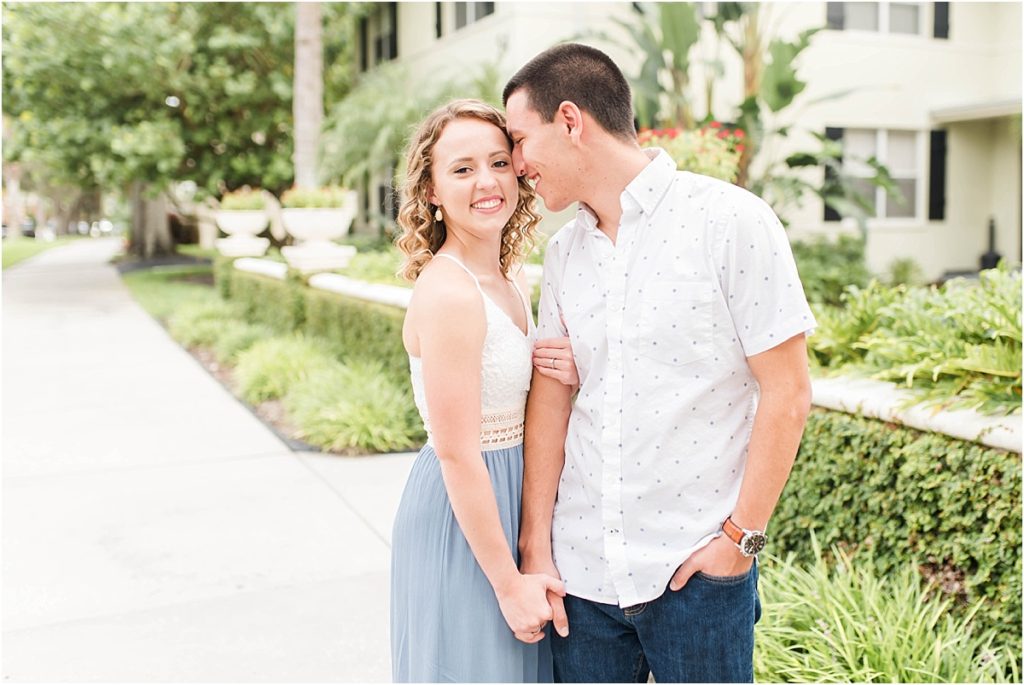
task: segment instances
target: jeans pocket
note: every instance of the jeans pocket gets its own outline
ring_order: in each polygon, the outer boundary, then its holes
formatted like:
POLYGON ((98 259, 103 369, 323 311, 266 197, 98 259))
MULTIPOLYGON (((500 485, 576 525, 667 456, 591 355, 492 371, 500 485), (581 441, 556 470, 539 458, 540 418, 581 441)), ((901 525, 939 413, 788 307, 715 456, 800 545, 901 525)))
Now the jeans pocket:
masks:
POLYGON ((753 572, 754 566, 752 565, 751 569, 744 573, 733 576, 717 576, 708 574, 702 571, 697 571, 694 575, 708 582, 720 585, 739 585, 744 583, 750 576, 753 572))

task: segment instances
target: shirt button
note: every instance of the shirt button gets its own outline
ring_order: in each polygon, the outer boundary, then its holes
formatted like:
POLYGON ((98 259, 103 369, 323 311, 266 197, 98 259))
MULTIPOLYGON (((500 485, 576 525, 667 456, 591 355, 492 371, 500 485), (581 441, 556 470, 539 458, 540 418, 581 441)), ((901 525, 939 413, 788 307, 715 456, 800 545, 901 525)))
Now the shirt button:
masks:
POLYGON ((609 532, 611 534, 618 534, 620 531, 617 529, 610 529, 609 532))

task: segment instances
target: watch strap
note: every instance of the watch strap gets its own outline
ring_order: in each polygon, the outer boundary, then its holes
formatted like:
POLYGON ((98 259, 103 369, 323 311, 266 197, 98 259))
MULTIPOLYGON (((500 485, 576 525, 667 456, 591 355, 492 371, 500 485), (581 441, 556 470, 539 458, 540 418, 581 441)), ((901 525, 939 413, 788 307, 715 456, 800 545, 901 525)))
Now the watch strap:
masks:
POLYGON ((732 521, 730 516, 722 523, 722 530, 725 535, 737 545, 741 545, 745 532, 743 529, 738 526, 732 521))

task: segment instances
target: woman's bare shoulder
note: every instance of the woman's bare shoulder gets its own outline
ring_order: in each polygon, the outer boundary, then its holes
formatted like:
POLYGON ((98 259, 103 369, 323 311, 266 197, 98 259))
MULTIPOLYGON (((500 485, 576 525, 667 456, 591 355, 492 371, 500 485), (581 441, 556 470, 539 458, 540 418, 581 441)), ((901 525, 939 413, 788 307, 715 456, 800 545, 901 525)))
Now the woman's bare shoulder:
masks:
POLYGON ((479 305, 481 297, 471 276, 458 265, 450 260, 444 259, 433 259, 421 272, 414 286, 412 300, 409 306, 422 310, 460 311, 475 304, 479 305))

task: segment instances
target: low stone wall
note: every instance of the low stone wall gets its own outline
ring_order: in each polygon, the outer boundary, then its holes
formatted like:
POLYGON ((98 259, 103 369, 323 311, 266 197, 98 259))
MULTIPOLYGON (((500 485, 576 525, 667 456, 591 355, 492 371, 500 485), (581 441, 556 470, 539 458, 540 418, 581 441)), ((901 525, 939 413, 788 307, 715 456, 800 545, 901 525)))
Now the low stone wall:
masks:
MULTIPOLYGON (((961 410, 936 409, 915 403, 915 395, 910 391, 886 382, 854 377, 813 378, 813 404, 824 408, 877 419, 1017 453, 1022 453, 1022 418, 1019 414, 1008 416, 987 416, 971 409, 961 410)), ((309 278, 309 287, 361 300, 403 308, 407 308, 412 292, 411 288, 364 282, 337 274, 323 273, 309 278)), ((265 259, 241 258, 233 263, 236 269, 284 280, 288 269, 286 264, 265 259)))

